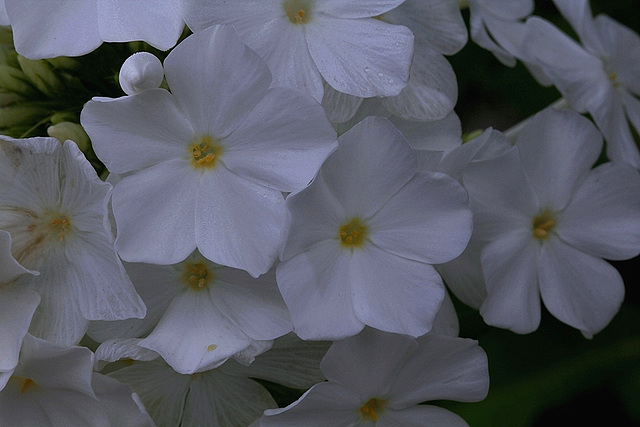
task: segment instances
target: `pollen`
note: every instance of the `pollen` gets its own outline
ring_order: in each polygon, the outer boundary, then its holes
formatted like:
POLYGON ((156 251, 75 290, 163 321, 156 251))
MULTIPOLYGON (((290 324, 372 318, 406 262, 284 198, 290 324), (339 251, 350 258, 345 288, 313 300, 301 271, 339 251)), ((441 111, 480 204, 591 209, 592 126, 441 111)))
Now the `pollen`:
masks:
POLYGON ((610 72, 608 75, 609 80, 611 81, 615 89, 619 87, 619 83, 617 79, 618 78, 616 73, 614 72, 610 72))
POLYGON ((368 233, 368 228, 358 217, 354 217, 344 224, 339 229, 339 237, 341 244, 344 248, 349 248, 360 247, 363 245, 368 233))
POLYGON ((283 3, 285 12, 290 22, 297 25, 301 24, 305 24, 310 21, 311 1, 309 0, 288 0, 283 3))
POLYGON ((379 414, 383 412, 386 401, 381 399, 372 398, 363 405, 359 410, 360 414, 364 420, 378 421, 379 414))
POLYGON ((189 152, 192 157, 192 164, 196 169, 203 168, 212 168, 216 166, 217 160, 222 153, 222 147, 216 143, 212 137, 208 136, 200 136, 189 147, 189 152))
POLYGON ((553 230, 556 225, 556 221, 551 212, 547 209, 546 209, 536 216, 534 218, 532 222, 533 233, 534 237, 540 240, 545 240, 553 230))
POLYGON ((217 347, 217 345, 213 344, 211 344, 207 346, 207 351, 209 352, 214 351, 217 347))
POLYGON ((56 235, 58 240, 64 240, 65 236, 68 234, 71 229, 71 225, 69 219, 65 215, 61 215, 53 218, 49 221, 48 225, 53 234, 56 235))
POLYGON ((196 290, 201 290, 207 287, 209 283, 213 278, 213 274, 209 271, 206 265, 202 263, 192 263, 186 265, 183 274, 183 278, 185 282, 191 289, 196 290))

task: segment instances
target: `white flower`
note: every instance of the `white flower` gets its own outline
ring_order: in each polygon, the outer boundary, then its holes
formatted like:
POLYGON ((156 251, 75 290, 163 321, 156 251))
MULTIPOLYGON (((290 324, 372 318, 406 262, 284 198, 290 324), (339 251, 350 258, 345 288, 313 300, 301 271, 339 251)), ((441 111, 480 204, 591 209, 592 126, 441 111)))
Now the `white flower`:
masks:
POLYGON ((164 77, 164 71, 160 60, 154 55, 148 52, 137 52, 130 56, 123 64, 119 73, 119 82, 124 92, 128 95, 132 95, 148 89, 152 89, 160 87, 164 77))
POLYGON ((125 426, 149 426, 153 425, 149 417, 137 404, 130 388, 93 373, 93 354, 85 347, 62 347, 28 335, 24 339, 18 365, 4 388, 0 392, 0 425, 7 426, 108 426, 112 425, 125 426))
MULTIPOLYGON (((160 360, 141 362, 136 361, 110 373, 110 376, 130 385, 139 395, 147 410, 158 426, 195 425, 220 426, 247 426, 262 414, 265 409, 276 408, 277 404, 267 390, 252 378, 263 379, 297 389, 305 389, 324 379, 319 369, 319 364, 329 345, 324 342, 303 342, 291 334, 276 340, 273 348, 257 357, 250 366, 243 366, 230 359, 219 368, 189 375, 180 374, 160 360)), ((120 357, 132 357, 125 347, 119 355, 117 349, 104 355, 99 347, 97 357, 105 356, 110 360, 116 360, 120 357)))
POLYGON ((178 372, 186 374, 211 369, 218 366, 230 357, 242 352, 244 357, 253 357, 255 353, 264 351, 265 343, 291 331, 291 324, 287 310, 277 288, 274 270, 254 279, 243 271, 215 265, 196 252, 179 264, 167 266, 140 264, 129 264, 125 266, 137 290, 149 308, 147 317, 143 320, 134 319, 115 322, 96 322, 90 326, 88 334, 99 343, 115 337, 124 338, 144 337, 137 345, 157 352, 178 372))
POLYGON ((640 36, 603 14, 593 19, 588 0, 554 1, 578 34, 582 43, 582 47, 550 23, 540 18, 532 17, 526 22, 526 34, 522 46, 524 55, 538 65, 551 80, 566 99, 571 107, 579 112, 589 112, 607 140, 607 154, 610 160, 627 163, 640 169, 640 155, 630 127, 640 131, 640 80, 640 68, 637 63, 640 56, 640 36))
POLYGON ((145 306, 136 293, 113 247, 113 239, 107 217, 107 205, 112 186, 99 180, 94 170, 73 142, 67 141, 62 145, 54 138, 36 138, 17 140, 0 136, 0 228, 9 232, 12 238, 12 255, 26 268, 39 272, 39 276, 23 275, 13 282, 16 288, 33 290, 40 295, 41 301, 33 317, 30 332, 35 335, 65 345, 77 343, 86 331, 89 320, 112 320, 145 316, 145 306))
POLYGON ((474 234, 487 244, 482 248, 481 261, 488 294, 479 311, 488 324, 510 329, 518 333, 533 332, 538 326, 541 314, 540 299, 551 314, 563 322, 580 330, 586 335, 592 335, 604 328, 617 312, 624 298, 624 285, 618 272, 602 258, 616 260, 631 258, 640 253, 640 178, 636 170, 624 164, 605 164, 590 170, 602 150, 602 137, 590 121, 574 112, 548 109, 535 116, 521 131, 514 147, 496 158, 471 163, 465 170, 463 178, 474 214, 474 234))
POLYGON ((397 95, 407 83, 413 50, 413 35, 408 28, 383 22, 374 18, 402 4, 404 0, 269 0, 215 1, 203 0, 183 0, 185 21, 194 32, 198 32, 213 24, 233 25, 243 41, 263 57, 270 67, 276 86, 294 87, 309 93, 320 103, 323 96, 323 79, 336 90, 361 97, 397 95))
POLYGON ((9 18, 6 11, 6 6, 5 8, 4 1, 6 0, 0 0, 0 26, 8 26, 10 25, 9 18))
POLYGON ((441 173, 417 173, 417 163, 412 149, 395 127, 385 119, 372 117, 365 120, 340 137, 338 149, 326 161, 317 177, 308 188, 287 198, 292 223, 277 274, 278 285, 291 314, 295 332, 304 339, 336 339, 354 335, 367 324, 379 329, 419 336, 429 330, 442 302, 444 291, 441 279, 431 265, 448 261, 459 255, 469 240, 472 224, 466 193, 458 182, 441 173))
POLYGON ((161 50, 167 50, 174 46, 182 32, 184 25, 179 6, 175 0, 150 0, 140 1, 118 0, 57 0, 54 5, 38 0, 4 0, 8 16, 13 32, 17 52, 30 59, 51 58, 59 56, 80 56, 92 51, 104 42, 120 42, 142 40, 161 50))
POLYGON ((17 288, 12 285, 12 281, 24 274, 38 274, 22 267, 11 255, 11 237, 6 231, 0 230, 0 356, 0 391, 3 387, 18 363, 19 352, 24 338, 28 331, 33 314, 40 301, 39 295, 34 291, 17 288))
POLYGON ((93 141, 95 152, 113 174, 127 174, 114 186, 113 211, 118 230, 115 246, 125 261, 170 264, 182 261, 197 248, 207 258, 218 264, 244 269, 255 277, 267 271, 276 259, 282 243, 286 216, 282 192, 299 191, 311 181, 325 158, 336 146, 335 135, 321 107, 308 96, 287 88, 269 88, 271 77, 266 64, 252 51, 242 44, 232 29, 216 26, 187 38, 170 53, 164 62, 165 74, 171 93, 162 89, 150 89, 136 95, 114 99, 97 98, 87 103, 81 114, 81 121, 93 141))
POLYGON ((421 426, 425 425, 452 426, 466 426, 464 420, 453 413, 432 405, 419 405, 423 402, 442 399, 469 402, 483 400, 489 388, 489 379, 486 353, 472 340, 447 336, 428 334, 417 339, 367 328, 359 335, 334 342, 319 366, 329 381, 315 385, 298 400, 285 408, 266 411, 259 423, 260 427, 279 426, 363 426, 367 425, 386 426, 421 426))

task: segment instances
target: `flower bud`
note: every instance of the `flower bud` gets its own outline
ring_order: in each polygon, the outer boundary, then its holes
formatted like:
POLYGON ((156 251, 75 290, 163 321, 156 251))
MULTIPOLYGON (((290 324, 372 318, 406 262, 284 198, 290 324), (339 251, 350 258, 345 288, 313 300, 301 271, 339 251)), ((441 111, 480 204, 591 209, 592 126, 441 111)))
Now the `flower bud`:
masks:
POLYGON ((132 95, 148 89, 157 88, 160 86, 164 77, 164 71, 160 60, 155 56, 148 52, 139 52, 130 56, 123 64, 119 74, 119 82, 125 94, 132 95))
POLYGON ((4 64, 0 64, 0 88, 7 92, 17 93, 26 97, 30 97, 37 93, 33 85, 31 85, 28 78, 22 70, 4 64))
POLYGON ((39 91, 48 96, 53 97, 61 86, 61 83, 50 63, 45 60, 30 60, 18 54, 18 61, 22 70, 32 83, 39 91))
POLYGON ((57 139, 61 142, 68 140, 72 140, 77 144, 81 151, 85 152, 90 146, 90 140, 84 129, 80 124, 66 121, 47 127, 47 133, 48 135, 57 139))

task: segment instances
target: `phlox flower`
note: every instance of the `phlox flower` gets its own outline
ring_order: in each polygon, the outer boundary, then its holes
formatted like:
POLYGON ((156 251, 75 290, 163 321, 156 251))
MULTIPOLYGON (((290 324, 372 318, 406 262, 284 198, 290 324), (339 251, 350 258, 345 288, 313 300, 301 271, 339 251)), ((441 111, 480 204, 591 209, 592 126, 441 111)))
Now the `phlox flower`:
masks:
POLYGON ((105 42, 120 42, 142 40, 161 50, 167 50, 173 47, 182 33, 184 26, 179 6, 175 0, 148 0, 140 1, 118 0, 87 0, 79 2, 75 0, 58 0, 53 4, 36 0, 4 0, 9 22, 12 28, 17 52, 30 59, 51 58, 59 56, 79 56, 89 53, 105 42))
POLYGON ((62 347, 27 334, 22 345, 19 363, 3 389, 0 389, 0 424, 4 426, 77 426, 105 426, 148 427, 154 425, 149 416, 137 403, 131 388, 99 374, 93 373, 93 354, 89 349, 82 347, 62 347))
POLYGON ((62 144, 54 138, 35 138, 20 140, 0 136, 0 228, 9 232, 12 238, 11 252, 17 261, 26 268, 40 273, 36 276, 25 274, 15 279, 13 285, 16 289, 36 291, 42 299, 34 314, 30 329, 31 334, 64 345, 76 344, 85 333, 90 320, 113 320, 144 316, 146 310, 142 301, 136 293, 113 247, 113 238, 107 214, 111 185, 100 181, 91 165, 71 140, 62 144))
POLYGON ((555 0, 556 5, 572 26, 580 38, 581 46, 549 22, 533 16, 526 22, 526 35, 522 44, 523 54, 538 65, 563 95, 571 108, 581 112, 589 112, 607 141, 607 155, 610 160, 627 163, 640 169, 640 153, 633 136, 631 127, 640 132, 640 68, 637 63, 640 56, 640 37, 636 33, 605 15, 600 15, 593 19, 588 0, 555 0))
POLYGON ((255 277, 268 271, 281 249, 286 218, 283 192, 299 191, 311 181, 324 160, 336 146, 335 134, 320 105, 304 94, 288 88, 270 88, 271 76, 265 63, 242 43, 232 28, 216 26, 189 37, 172 50, 164 62, 165 74, 171 93, 163 89, 150 89, 135 95, 115 99, 95 98, 87 103, 81 114, 81 121, 91 138, 95 152, 112 173, 126 175, 115 184, 112 203, 117 230, 116 248, 123 259, 132 262, 172 264, 182 261, 197 248, 207 258, 215 263, 245 270, 255 277))
POLYGON ((11 254, 11 236, 6 231, 0 230, 0 355, 0 389, 3 388, 18 362, 19 352, 24 338, 28 331, 33 314, 40 301, 40 297, 36 292, 29 290, 16 289, 12 284, 15 279, 25 274, 35 274, 20 265, 11 254))
POLYGON ((361 97, 397 95, 407 83, 413 50, 413 35, 408 28, 383 22, 374 18, 402 4, 405 0, 351 0, 347 2, 340 0, 250 0, 236 1, 182 0, 186 24, 196 33, 213 24, 232 25, 246 44, 257 52, 268 64, 274 77, 274 85, 294 87, 304 91, 320 102, 323 96, 323 79, 336 90, 361 97))
POLYGON ((252 365, 244 366, 231 359, 216 369, 185 375, 176 372, 164 362, 139 354, 145 361, 131 360, 133 355, 127 347, 105 349, 99 348, 95 356, 113 361, 125 356, 130 361, 118 362, 124 367, 110 372, 109 376, 130 385, 138 394, 157 426, 198 425, 227 427, 236 426, 247 426, 261 415, 265 409, 277 408, 277 404, 269 392, 253 378, 266 380, 297 389, 305 389, 324 379, 318 364, 330 345, 325 342, 301 342, 293 333, 276 340, 272 349, 256 357, 252 365))
POLYGON ((274 269, 256 279, 243 271, 213 264, 196 252, 180 263, 167 266, 144 264, 124 264, 137 290, 149 308, 146 319, 133 319, 114 322, 93 322, 87 334, 99 342, 114 338, 122 339, 143 337, 136 345, 158 352, 176 372, 186 374, 211 369, 221 364, 230 357, 242 352, 241 358, 252 357, 271 345, 270 341, 291 331, 291 324, 286 307, 278 291, 274 269))
POLYGON ((465 191, 458 182, 442 173, 417 173, 417 164, 413 150, 393 125, 385 118, 369 117, 341 136, 338 149, 327 159, 315 180, 304 190, 287 198, 291 224, 287 242, 276 271, 278 285, 291 314, 295 332, 304 339, 337 339, 357 334, 366 325, 385 330, 419 336, 429 331, 444 296, 443 283, 431 264, 446 262, 459 255, 469 240, 472 224, 465 191))
POLYGON ((433 400, 452 400, 470 402, 482 400, 488 392, 489 378, 486 353, 473 340, 429 333, 417 339, 401 335, 378 331, 366 327, 359 335, 334 342, 320 364, 321 369, 328 381, 314 385, 298 400, 285 408, 268 410, 256 425, 262 427, 279 426, 363 426, 367 425, 386 426, 466 426, 465 421, 455 414, 439 407, 420 403, 433 400))
POLYGON ((602 149, 602 136, 589 120, 572 111, 547 109, 537 115, 522 128, 513 148, 492 159, 473 162, 464 170, 463 179, 474 215, 474 235, 484 243, 480 255, 487 295, 480 308, 480 313, 488 324, 513 330, 518 333, 530 333, 538 327, 541 314, 540 299, 553 316, 589 336, 603 329, 617 312, 624 298, 624 284, 617 270, 603 259, 620 260, 635 257, 640 251, 640 180, 637 171, 625 164, 607 163, 591 169, 602 149))

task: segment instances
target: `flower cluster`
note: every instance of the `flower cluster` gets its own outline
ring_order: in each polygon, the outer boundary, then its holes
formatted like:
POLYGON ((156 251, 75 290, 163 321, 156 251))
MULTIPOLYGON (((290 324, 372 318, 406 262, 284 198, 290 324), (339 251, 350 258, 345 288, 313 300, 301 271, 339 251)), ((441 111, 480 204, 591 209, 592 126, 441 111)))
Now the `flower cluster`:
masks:
POLYGON ((480 402, 489 392, 488 359, 476 340, 461 337, 453 298, 477 310, 486 324, 524 334, 538 330, 544 307, 555 318, 590 338, 607 327, 624 301, 624 281, 607 260, 626 260, 640 254, 640 87, 640 36, 607 16, 593 17, 588 0, 554 0, 554 4, 579 35, 581 45, 535 13, 533 1, 468 0, 471 39, 511 67, 520 60, 540 84, 557 86, 565 101, 560 108, 546 108, 507 134, 490 128, 465 136, 454 109, 458 95, 455 72, 446 58, 464 48, 469 32, 456 0, 184 0, 178 1, 60 0, 55 9, 37 0, 0 0, 0 387, 0 425, 192 426, 467 425, 463 418, 428 401, 480 402), (298 394, 283 403, 273 391, 274 384, 298 394))

